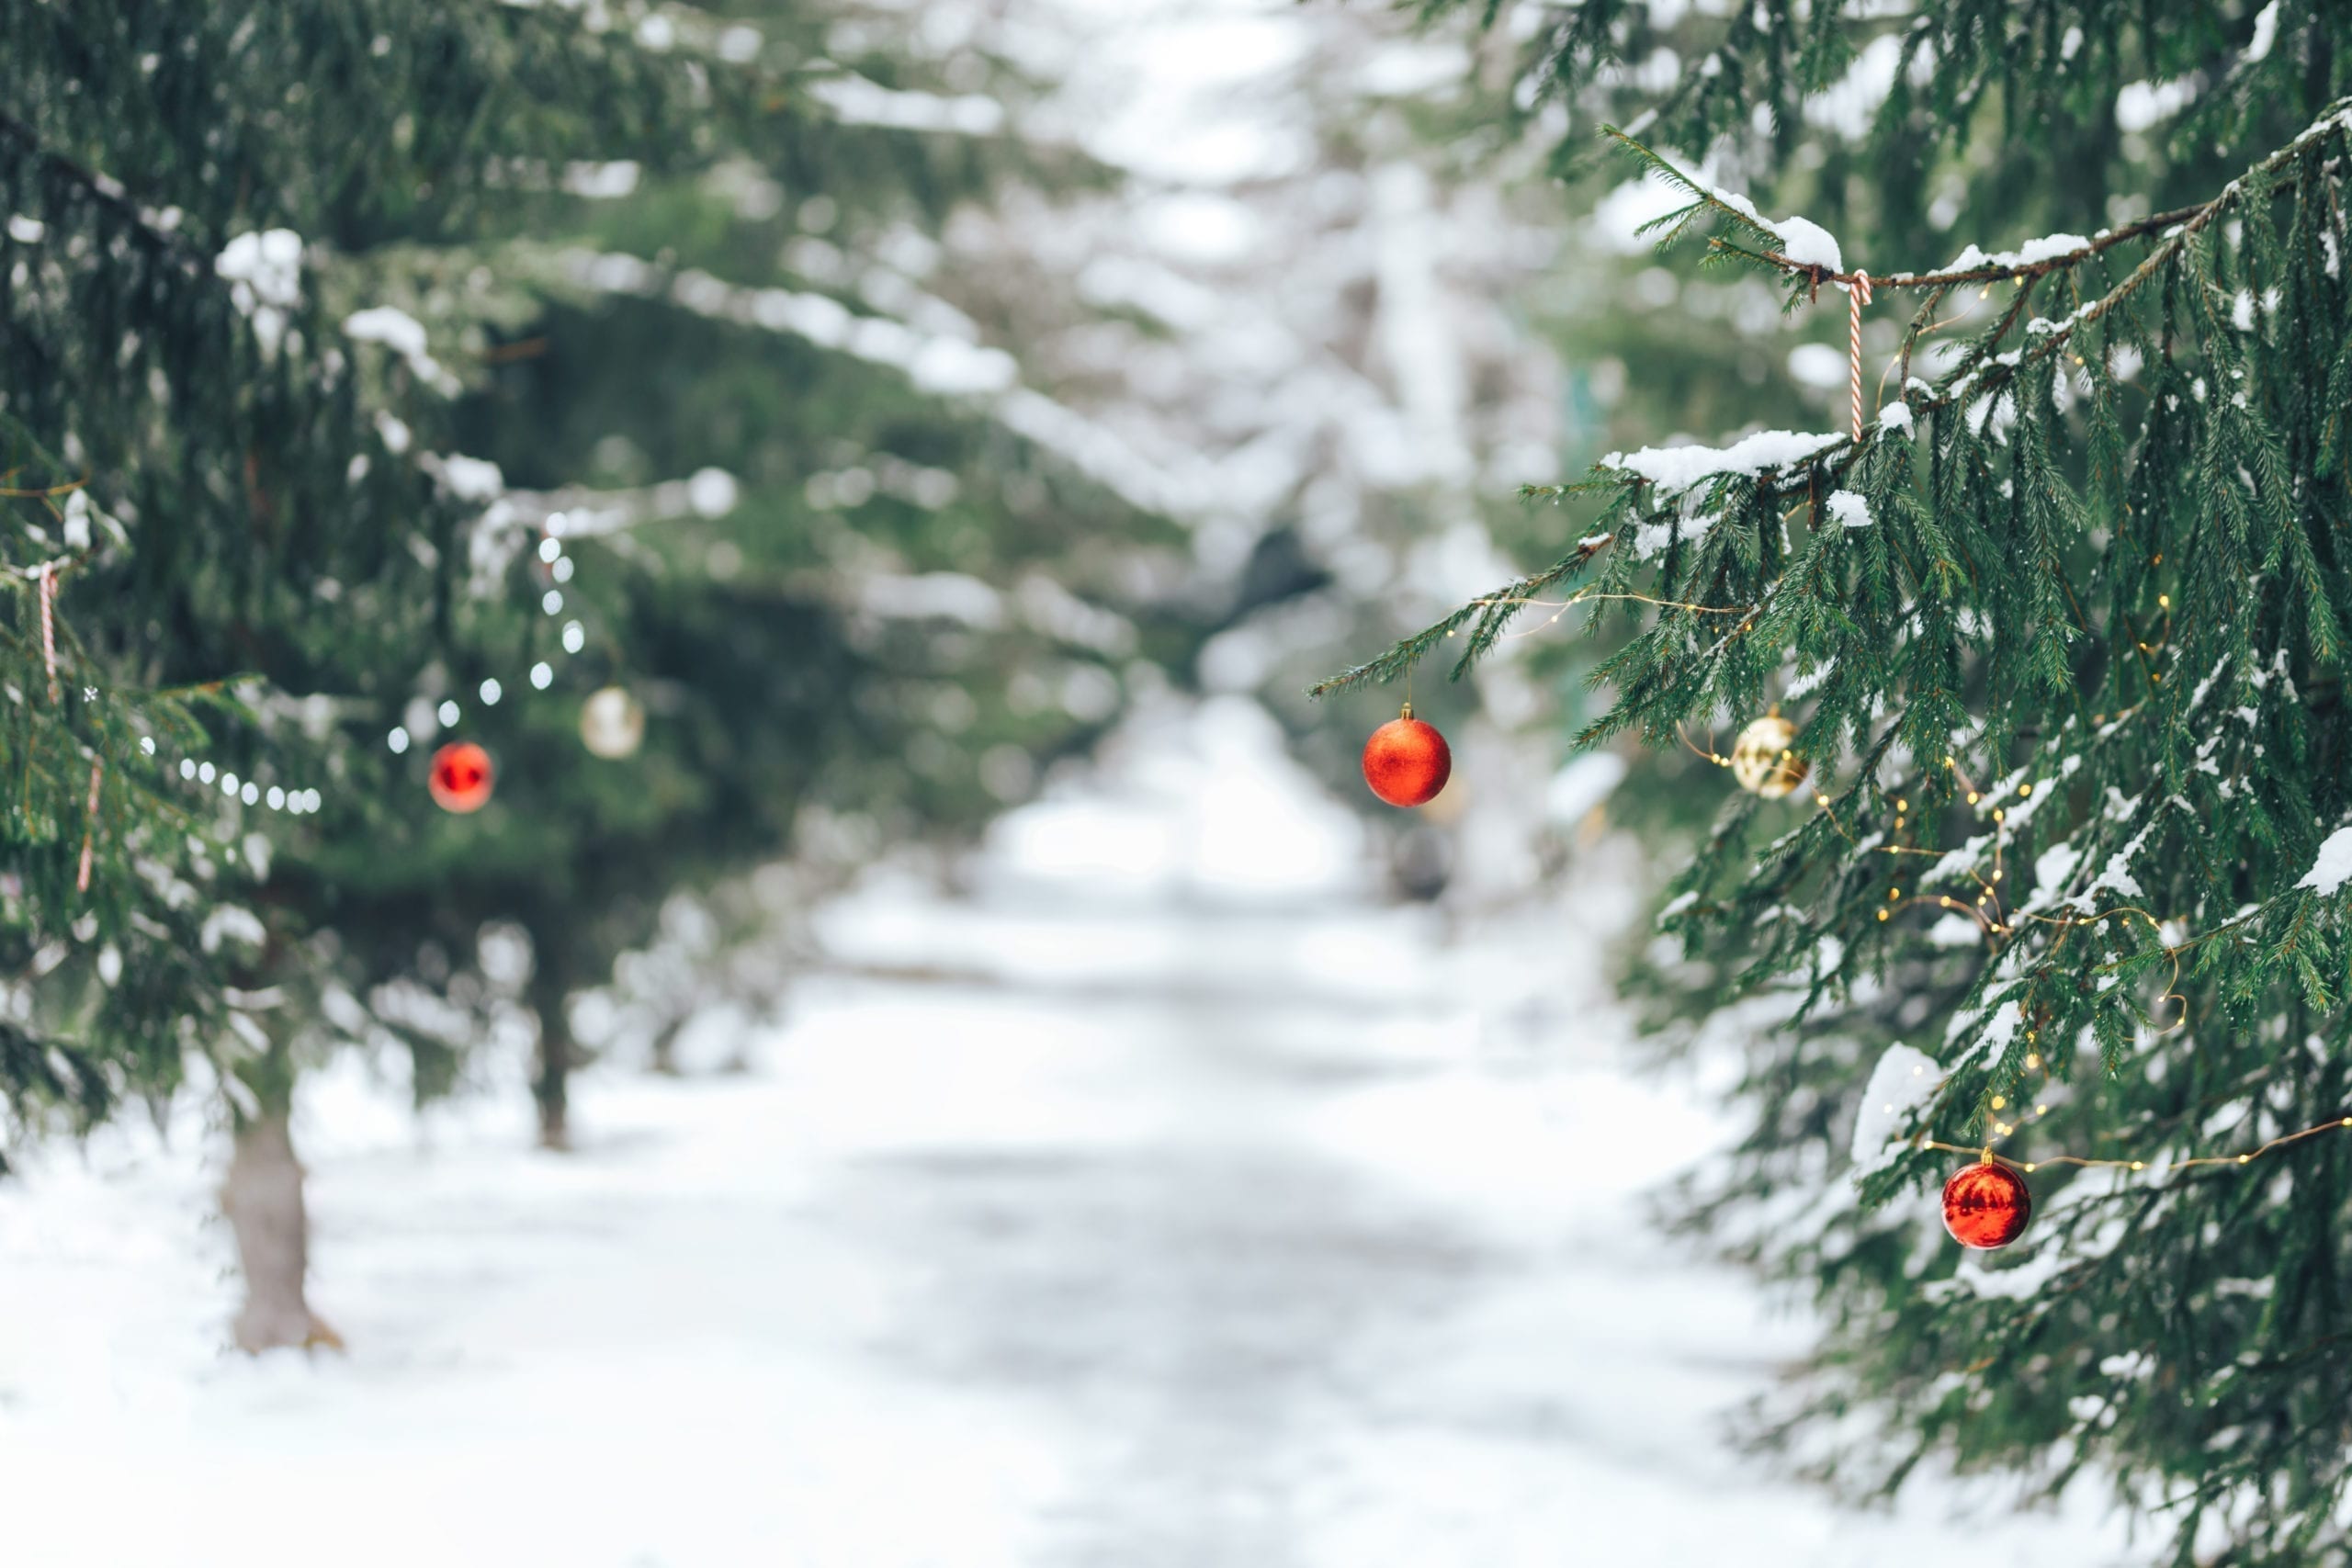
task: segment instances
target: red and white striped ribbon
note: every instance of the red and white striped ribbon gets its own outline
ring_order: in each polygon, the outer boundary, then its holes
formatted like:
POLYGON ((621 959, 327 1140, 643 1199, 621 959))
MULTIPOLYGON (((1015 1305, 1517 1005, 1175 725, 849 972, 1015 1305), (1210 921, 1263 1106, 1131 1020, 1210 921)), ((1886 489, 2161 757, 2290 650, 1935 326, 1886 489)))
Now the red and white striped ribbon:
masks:
POLYGON ((1861 311, 1871 299, 1871 285, 1867 273, 1858 269, 1849 290, 1849 362, 1852 440, 1859 446, 1862 438, 1863 420, 1861 311))
POLYGON ((61 699, 55 649, 53 604, 57 587, 56 580, 57 561, 44 563, 36 570, 41 641, 51 703, 55 705, 61 699))
POLYGON ((103 772, 103 759, 94 761, 90 784, 84 842, 81 851, 77 878, 77 892, 87 892, 90 883, 93 863, 94 838, 103 772))

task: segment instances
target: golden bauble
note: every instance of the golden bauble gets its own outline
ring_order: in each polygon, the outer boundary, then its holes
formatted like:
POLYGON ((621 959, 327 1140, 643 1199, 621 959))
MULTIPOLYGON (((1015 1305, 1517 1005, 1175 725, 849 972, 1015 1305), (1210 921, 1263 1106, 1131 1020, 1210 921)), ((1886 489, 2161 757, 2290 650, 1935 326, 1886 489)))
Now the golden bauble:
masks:
POLYGON ((1751 721, 1739 734, 1730 755, 1730 767, 1741 787, 1764 798, 1778 799, 1789 795, 1806 778, 1808 765, 1792 751, 1796 728, 1775 712, 1751 721))
POLYGON ((636 753, 643 739, 647 720, 642 705, 624 687, 614 685, 596 690, 583 703, 579 725, 583 744, 594 755, 607 759, 622 759, 636 753))

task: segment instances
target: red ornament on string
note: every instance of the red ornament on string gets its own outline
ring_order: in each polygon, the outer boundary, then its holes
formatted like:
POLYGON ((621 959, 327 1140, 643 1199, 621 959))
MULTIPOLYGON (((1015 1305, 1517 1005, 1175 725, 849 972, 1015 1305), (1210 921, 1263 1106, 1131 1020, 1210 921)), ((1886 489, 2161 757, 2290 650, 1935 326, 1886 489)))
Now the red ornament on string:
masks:
POLYGON ((2026 1228, 2031 1213, 2031 1195, 2023 1177, 2005 1165, 1988 1160, 1967 1168, 1951 1178, 1943 1191, 1943 1216, 1949 1233, 1965 1247, 1981 1249, 1998 1248, 2017 1239, 2026 1228))
POLYGON ((453 742, 438 749, 432 759, 427 785, 435 802, 447 811, 461 815, 476 811, 488 803, 492 794, 494 772, 490 754, 481 746, 472 742, 453 742))
POLYGON ((1451 769, 1450 749, 1441 733, 1426 723, 1413 718, 1410 703, 1406 703, 1399 718, 1379 727, 1367 740, 1361 761, 1365 781, 1375 795, 1390 805, 1406 807, 1421 806, 1437 795, 1447 783, 1451 769))

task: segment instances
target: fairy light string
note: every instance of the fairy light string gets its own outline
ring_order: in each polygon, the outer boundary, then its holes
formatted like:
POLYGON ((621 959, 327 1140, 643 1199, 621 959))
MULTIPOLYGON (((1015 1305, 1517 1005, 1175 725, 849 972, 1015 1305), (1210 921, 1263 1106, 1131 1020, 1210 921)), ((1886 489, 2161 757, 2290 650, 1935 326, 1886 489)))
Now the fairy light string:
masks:
MULTIPOLYGON (((1563 600, 1550 600, 1531 596, 1498 594, 1471 601, 1467 608, 1483 609, 1498 607, 1550 608, 1555 614, 1534 626, 1502 634, 1506 638, 1535 635, 1559 620, 1578 604, 1618 601, 1632 602, 1705 615, 1752 615, 1756 607, 1741 605, 1709 605, 1625 592, 1605 592, 1587 587, 1563 600)), ((1455 637, 1460 627, 1447 629, 1446 637, 1455 637)))
MULTIPOLYGON (((2071 916, 2003 908, 1999 892, 2007 828, 2006 809, 1990 807, 1994 863, 1990 876, 1962 867, 1982 891, 1973 905, 1947 895, 1907 894, 1895 886, 1875 918, 1883 923, 1910 906, 1933 906, 1972 916, 1988 942, 2017 937, 2028 924, 2057 929, 2061 944, 2075 931, 2112 921, 2143 922, 2156 936, 2170 969, 2155 1004, 2173 1003, 2174 1017, 2158 1027, 2154 1015, 2148 1020, 2154 1036, 2169 1035, 2187 1027, 2189 1002, 2179 987, 2182 954, 2189 948, 2261 918, 2275 900, 2242 913, 2211 931, 2165 941, 2165 923, 2143 905, 2129 904, 2071 916)), ((2163 1173, 2208 1167, 2245 1167, 2263 1156, 2327 1132, 2352 1129, 2352 1117, 2334 1118, 2234 1154, 2153 1160, 2144 1157, 2055 1155, 2025 1161, 1999 1153, 1999 1145, 2050 1113, 2051 1065, 2039 1047, 2040 1030, 2033 1025, 2032 980, 2028 980, 2018 1004, 2025 1024, 2024 1070, 2041 1074, 2040 1092, 2031 1096, 2031 1109, 2009 1103, 2015 1086, 1989 1091, 1984 1102, 1987 1136, 1965 1145, 1921 1135, 1913 1141, 1917 1148, 1973 1156, 2030 1173, 2057 1165, 2143 1172, 2154 1167, 2163 1173)), ((1835 830, 1858 851, 1862 848, 1826 792, 1815 787, 1815 803, 1835 830)), ((1948 754, 1944 763, 1970 804, 1980 804, 1986 795, 1962 768, 1956 754, 1948 754)), ((1885 855, 1941 855, 1939 851, 1896 842, 1869 846, 1885 855)), ((2106 734, 2140 711, 2143 704, 2113 715, 2094 716, 2106 734)), ((1895 795, 1896 831, 1903 831, 1910 816, 1909 796, 1895 795)), ((2109 973, 2136 959, 2130 955, 2097 966, 2095 973, 2109 973)), ((2031 799, 2035 783, 2019 781, 2018 798, 2031 799)))
MULTIPOLYGON (((258 805, 296 814, 317 813, 324 803, 318 788, 289 789, 243 777, 204 757, 180 757, 175 767, 181 779, 202 785, 218 784, 224 796, 249 807, 258 805)), ((410 706, 423 704, 431 727, 406 713, 386 732, 384 745, 396 756, 462 724, 466 706, 456 695, 444 695, 437 702, 421 693, 410 706)), ((512 683, 494 676, 484 677, 471 695, 484 706, 494 706, 520 690, 545 691, 554 683, 554 664, 540 658, 512 683)), ((568 583, 574 574, 572 560, 561 548, 567 514, 556 511, 542 524, 536 555, 553 584, 568 583)), ((577 655, 586 647, 586 628, 577 617, 565 620, 558 637, 563 654, 577 655)), ((559 586, 548 586, 539 596, 540 614, 550 618, 563 614, 564 600, 559 586)), ((154 743, 151 737, 141 741, 142 751, 154 756, 154 743)))
MULTIPOLYGON (((542 593, 539 604, 542 615, 550 618, 562 614, 565 601, 560 585, 570 582, 574 573, 572 559, 562 547, 568 515, 560 510, 549 514, 542 525, 536 554, 551 584, 542 593)), ((397 756, 442 730, 453 729, 463 720, 463 705, 454 697, 446 697, 429 710, 435 722, 431 729, 406 716, 386 734, 386 747, 397 756), (424 732, 412 735, 413 728, 424 732)), ((586 644, 586 627, 576 618, 566 620, 558 638, 565 655, 577 655, 586 644)), ((554 667, 548 660, 535 660, 514 689, 526 682, 532 691, 545 691, 553 684, 554 667)), ((492 675, 480 682, 476 694, 483 706, 496 706, 509 694, 508 684, 492 675)))
MULTIPOLYGON (((218 786, 227 804, 306 816, 322 810, 324 796, 318 787, 265 784, 200 755, 162 756, 154 734, 139 738, 138 752, 191 785, 218 786)), ((78 551, 13 570, 32 587, 49 704, 62 708, 63 693, 57 648, 58 597, 62 577, 88 564, 95 552, 85 542, 78 551)), ((537 607, 549 618, 562 614, 564 588, 576 570, 560 542, 568 520, 566 512, 556 509, 538 522, 537 556, 544 576, 537 607)), ((94 754, 75 883, 77 892, 87 893, 94 871, 97 816, 106 766, 104 754, 94 754)), ((9 483, 16 472, 0 474, 0 500, 32 500, 62 515, 58 499, 86 489, 90 481, 86 475, 55 485, 24 487, 9 483)), ((548 659, 539 659, 515 682, 541 692, 553 685, 554 667, 548 659)), ((575 618, 566 621, 558 638, 565 655, 579 654, 586 644, 585 627, 575 618)), ((405 714, 386 737, 388 748, 397 756, 411 747, 410 721, 405 714)), ((444 698, 434 711, 440 729, 454 728, 463 715, 455 698, 444 698)), ((475 694, 485 706, 497 705, 508 686, 494 676, 482 680, 475 694)), ((85 687, 85 702, 98 700, 98 687, 85 687)))
MULTIPOLYGON (((314 814, 323 808, 324 795, 316 787, 266 784, 199 754, 163 757, 153 735, 141 737, 138 749, 144 757, 159 760, 187 784, 217 788, 229 802, 297 815, 314 814)), ((58 663, 55 601, 62 574, 84 564, 87 551, 17 570, 32 585, 38 608, 40 645, 51 705, 62 703, 62 690, 58 663)), ((561 615, 565 605, 560 587, 574 576, 573 560, 561 547, 567 515, 559 510, 542 523, 537 555, 551 583, 539 597, 538 609, 548 618, 561 615)), ((546 690, 553 684, 554 666, 548 659, 539 659, 511 685, 494 676, 484 679, 473 694, 485 706, 495 705, 514 689, 546 690)), ((558 639, 564 655, 577 655, 586 647, 586 628, 576 617, 565 620, 558 639)), ((463 707, 455 697, 444 697, 431 709, 435 729, 452 729, 463 720, 463 707)), ((386 745, 395 754, 404 753, 419 738, 411 734, 413 721, 405 716, 387 733, 386 745)), ((76 886, 86 892, 95 851, 91 834, 86 831, 76 886)), ((88 812, 93 827, 104 763, 102 758, 94 768, 88 812)), ((49 495, 55 491, 21 493, 49 495)))
POLYGON ((1973 1156, 1984 1162, 2002 1165, 2030 1174, 2049 1167, 2070 1166, 2084 1168, 2110 1168, 2143 1174, 2153 1167, 2160 1178, 2195 1168, 2216 1167, 2243 1168, 2273 1152, 2330 1132, 2352 1131, 2352 1115, 2329 1120, 2269 1140, 2249 1150, 2233 1154, 2154 1160, 2123 1156, 2088 1156, 2059 1154, 2027 1162, 2004 1156, 1989 1142, 1962 1145, 1925 1137, 1913 1140, 1917 1148, 1973 1156))

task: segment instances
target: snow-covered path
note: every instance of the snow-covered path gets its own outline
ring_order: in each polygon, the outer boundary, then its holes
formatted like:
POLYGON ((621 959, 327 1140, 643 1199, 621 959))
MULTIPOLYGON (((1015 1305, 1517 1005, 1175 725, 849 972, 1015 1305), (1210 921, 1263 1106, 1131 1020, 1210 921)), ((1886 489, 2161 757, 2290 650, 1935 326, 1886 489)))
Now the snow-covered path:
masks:
POLYGON ((878 879, 822 922, 836 969, 800 990, 789 1027, 754 1043, 751 1074, 662 1083, 610 1068, 582 1086, 583 1151, 558 1158, 526 1150, 514 1102, 439 1118, 425 1138, 356 1069, 322 1079, 306 1105, 320 1306, 352 1342, 347 1356, 250 1362, 218 1352, 230 1302, 203 1140, 113 1132, 83 1162, 56 1151, 0 1196, 0 1510, 6 1560, 46 1568, 341 1565, 897 1568, 1080 1564, 1180 1568, 1495 1568, 1698 1563, 2085 1563, 2097 1531, 1952 1510, 1950 1492, 1861 1518, 1747 1470, 1723 1448, 1715 1416, 1764 1382, 1802 1330, 1767 1322, 1747 1286, 1679 1258, 1642 1226, 1637 1194, 1713 1136, 1686 1087, 1630 1079, 1594 947, 1626 913, 1624 864, 1595 865, 1562 907, 1449 950, 1428 916, 1369 899, 1355 822, 1287 770, 1262 714, 1224 702, 1115 749, 1104 779, 1006 821, 961 900, 878 879))

